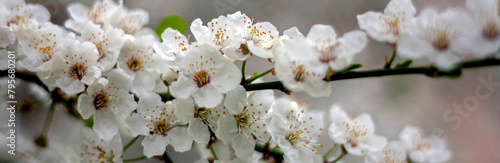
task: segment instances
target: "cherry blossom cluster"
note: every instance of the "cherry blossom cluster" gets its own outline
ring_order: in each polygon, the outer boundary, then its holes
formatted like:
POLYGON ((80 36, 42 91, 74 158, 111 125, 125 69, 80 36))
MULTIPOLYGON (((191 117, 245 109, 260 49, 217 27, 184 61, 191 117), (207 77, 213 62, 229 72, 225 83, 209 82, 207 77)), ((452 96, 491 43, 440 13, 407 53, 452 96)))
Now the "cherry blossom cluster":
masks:
POLYGON ((491 57, 500 48, 500 2, 496 0, 466 0, 467 10, 456 8, 440 11, 430 8, 417 12, 410 0, 391 0, 384 12, 368 12, 357 16, 360 29, 348 32, 339 37, 331 25, 314 25, 305 36, 295 26, 280 33, 272 23, 257 21, 240 12, 220 16, 206 23, 199 19, 192 21, 190 28, 195 40, 169 27, 161 35, 161 39, 147 26, 149 13, 140 9, 130 10, 122 4, 109 0, 99 0, 89 6, 74 2, 67 7, 70 17, 62 26, 49 23, 50 13, 42 6, 17 1, 3 0, 0 7, 0 43, 1 51, 0 60, 6 59, 7 48, 15 48, 20 52, 18 58, 22 67, 36 74, 50 90, 59 89, 68 95, 78 97, 77 110, 83 119, 93 118, 92 130, 84 130, 85 140, 77 147, 78 154, 83 162, 121 162, 123 149, 121 136, 135 137, 142 136, 143 154, 148 158, 165 153, 166 147, 171 145, 177 153, 191 150, 194 141, 202 151, 212 149, 197 162, 205 162, 216 153, 220 162, 258 162, 267 157, 255 151, 256 145, 272 146, 275 152, 282 152, 285 162, 320 162, 333 160, 328 153, 319 153, 325 145, 319 141, 322 136, 328 136, 335 147, 342 148, 341 156, 348 154, 365 157, 365 162, 444 162, 451 156, 444 139, 434 136, 424 138, 422 129, 409 125, 402 130, 398 140, 388 141, 385 137, 375 134, 375 126, 368 113, 353 117, 342 110, 338 104, 331 107, 328 118, 322 112, 309 110, 304 104, 288 97, 275 97, 272 90, 247 91, 244 85, 250 84, 255 80, 254 76, 247 79, 235 62, 257 57, 270 61, 273 66, 273 72, 287 91, 299 92, 303 91, 314 97, 325 97, 331 94, 328 76, 345 70, 352 62, 354 56, 362 51, 368 44, 368 36, 377 41, 389 44, 400 57, 411 59, 424 58, 441 71, 454 68, 462 59, 491 57))

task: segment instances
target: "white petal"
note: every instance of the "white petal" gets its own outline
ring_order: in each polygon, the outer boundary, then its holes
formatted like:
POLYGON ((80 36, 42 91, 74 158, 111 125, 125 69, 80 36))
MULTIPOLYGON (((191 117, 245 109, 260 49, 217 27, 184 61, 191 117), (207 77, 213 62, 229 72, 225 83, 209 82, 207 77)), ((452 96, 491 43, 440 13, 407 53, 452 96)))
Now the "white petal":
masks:
POLYGON ((366 127, 366 135, 372 135, 374 133, 375 129, 375 127, 371 118, 368 114, 364 113, 355 118, 354 121, 358 122, 358 124, 363 125, 366 127))
POLYGON ((307 35, 307 39, 312 41, 316 41, 318 39, 323 39, 321 40, 327 39, 331 39, 331 41, 335 41, 337 36, 337 35, 335 31, 332 26, 326 25, 318 24, 313 26, 312 26, 308 34, 307 35))
POLYGON ((196 118, 192 118, 189 124, 188 128, 188 132, 193 138, 196 142, 202 145, 207 145, 210 139, 210 133, 207 125, 200 120, 196 118))
POLYGON ((194 81, 182 75, 181 75, 177 81, 173 82, 171 86, 170 85, 170 90, 173 96, 177 98, 181 98, 185 99, 198 90, 196 83, 194 83, 194 81))
POLYGON ((237 114, 241 113, 243 109, 247 104, 247 95, 246 91, 243 86, 239 85, 236 88, 228 92, 224 101, 224 106, 228 108, 231 112, 233 114, 237 114))
POLYGON ((245 134, 238 134, 234 139, 232 143, 231 144, 237 156, 241 158, 247 158, 251 157, 254 152, 255 145, 255 141, 254 139, 244 135, 245 134))
POLYGON ((77 109, 80 114, 82 117, 82 118, 86 119, 90 118, 91 115, 95 113, 96 109, 93 104, 94 98, 86 94, 82 94, 78 99, 77 109))
POLYGON ((175 110, 175 114, 184 122, 187 122, 194 117, 195 108, 196 110, 194 102, 192 98, 182 99, 178 98, 174 100, 173 101, 174 106, 175 110))
POLYGON ((118 132, 119 126, 118 122, 116 120, 115 116, 112 111, 105 109, 106 110, 101 110, 97 111, 94 117, 94 123, 93 128, 101 139, 107 140, 111 140, 118 132))
POLYGON ((130 131, 130 132, 132 135, 133 136, 141 135, 145 135, 149 134, 150 129, 147 126, 148 121, 147 121, 139 114, 133 114, 131 117, 127 118, 125 122, 130 131))
POLYGON ((141 143, 141 145, 144 147, 144 151, 143 152, 146 157, 151 158, 152 156, 161 155, 164 153, 168 144, 166 137, 159 134, 155 134, 151 135, 148 135, 145 137, 141 143))
POLYGON ((361 31, 357 30, 354 30, 343 35, 343 37, 339 40, 341 43, 345 53, 351 57, 355 54, 359 53, 360 52, 366 47, 368 40, 365 33, 361 31))
POLYGON ((238 131, 236 119, 231 115, 226 115, 228 116, 224 116, 218 119, 218 127, 216 131, 215 130, 215 134, 217 137, 218 138, 224 142, 224 144, 228 144, 232 142, 232 141, 235 137, 238 131))
POLYGON ((377 135, 373 135, 371 136, 366 138, 361 141, 359 145, 363 148, 373 152, 374 151, 378 151, 380 150, 387 145, 387 140, 385 137, 377 135))
POLYGON ((186 128, 184 127, 176 127, 168 131, 167 135, 167 139, 169 143, 169 144, 173 146, 175 151, 178 152, 184 152, 190 150, 192 146, 193 140, 193 139, 188 133, 186 128))
POLYGON ((198 106, 203 107, 209 107, 207 108, 215 107, 221 103, 223 99, 223 95, 211 84, 208 84, 198 89, 198 91, 192 94, 192 95, 198 106))
POLYGON ((217 70, 216 71, 210 83, 222 93, 226 93, 231 90, 235 88, 240 83, 242 76, 240 70, 232 63, 226 63, 224 66, 217 70))

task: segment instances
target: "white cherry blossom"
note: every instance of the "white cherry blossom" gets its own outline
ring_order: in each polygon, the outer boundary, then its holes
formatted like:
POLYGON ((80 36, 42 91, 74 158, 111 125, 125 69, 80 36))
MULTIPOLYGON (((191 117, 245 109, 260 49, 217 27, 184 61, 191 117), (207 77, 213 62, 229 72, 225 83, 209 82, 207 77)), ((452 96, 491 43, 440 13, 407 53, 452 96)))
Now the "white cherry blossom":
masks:
POLYGON ((123 34, 120 30, 112 28, 109 24, 101 25, 97 25, 89 21, 82 30, 81 35, 81 40, 91 42, 95 45, 99 53, 99 57, 97 65, 102 71, 107 71, 114 67, 117 61, 120 50, 123 44, 122 34, 123 34))
POLYGON ((81 134, 85 137, 79 145, 79 148, 77 148, 80 157, 79 161, 84 162, 89 162, 112 163, 119 163, 123 162, 122 157, 123 148, 120 136, 116 134, 111 140, 107 141, 99 138, 95 132, 90 129, 84 129, 81 134))
POLYGON ((126 34, 132 35, 135 36, 140 36, 151 35, 156 36, 156 35, 153 30, 145 26, 149 21, 149 14, 146 10, 140 9, 136 9, 130 10, 125 7, 122 3, 120 3, 118 8, 112 13, 109 16, 109 23, 114 27, 120 29, 126 34))
POLYGON ((156 52, 160 54, 165 58, 171 60, 175 59, 175 56, 184 55, 186 55, 188 49, 190 45, 187 38, 178 31, 171 28, 167 28, 162 34, 161 37, 163 41, 162 43, 158 42, 154 42, 153 47, 156 52))
POLYGON ((268 22, 258 22, 253 25, 253 18, 251 19, 244 14, 239 11, 235 13, 228 15, 227 19, 232 22, 233 26, 233 32, 235 39, 231 44, 232 48, 228 49, 234 52, 228 52, 227 55, 233 59, 244 60, 250 55, 256 55, 263 58, 270 58, 274 55, 271 50, 273 41, 279 37, 279 33, 274 25, 268 22))
POLYGON ((423 136, 423 132, 421 128, 409 125, 407 125, 401 132, 399 136, 400 139, 408 153, 408 158, 413 162, 445 162, 450 159, 451 153, 447 147, 445 140, 436 136, 426 137, 423 136))
POLYGON ((375 127, 371 118, 368 114, 362 114, 355 118, 350 117, 341 109, 339 105, 333 105, 331 109, 330 117, 333 121, 329 128, 328 133, 330 137, 335 143, 343 145, 349 154, 356 155, 363 155, 369 152, 375 152, 381 150, 387 144, 387 140, 384 136, 375 135, 375 127))
MULTIPOLYGON (((275 58, 276 61, 274 69, 279 80, 283 83, 284 87, 292 91, 299 92, 304 91, 314 97, 328 96, 331 92, 330 85, 322 79, 326 76, 326 71, 321 71, 309 69, 305 65, 301 60, 295 60, 293 59, 285 53, 280 53, 275 58)), ((286 50, 299 50, 299 52, 307 52, 306 48, 291 46, 286 50), (292 47, 294 49, 288 49, 292 47)))
POLYGON ((149 158, 156 155, 162 155, 165 151, 167 145, 172 145, 177 152, 184 152, 191 149, 193 139, 188 133, 186 127, 181 126, 182 124, 174 113, 173 105, 171 101, 165 103, 161 101, 161 97, 157 94, 152 93, 146 94, 140 97, 137 110, 138 114, 134 114, 127 120, 127 124, 133 135, 146 135, 141 144, 144 148, 143 154, 149 158))
POLYGON ((210 139, 210 131, 215 132, 217 125, 217 120, 222 116, 229 113, 227 109, 221 105, 216 107, 210 108, 202 107, 198 106, 192 98, 183 99, 179 98, 172 101, 175 109, 176 115, 185 123, 189 123, 188 129, 188 133, 192 136, 194 140, 198 143, 206 145, 210 139))
POLYGON ((397 141, 391 141, 381 150, 374 152, 368 153, 365 157, 365 163, 408 163, 407 158, 406 151, 403 144, 401 142, 397 141))
POLYGON ((94 124, 93 128, 101 139, 110 140, 113 136, 117 134, 119 127, 119 123, 116 116, 129 116, 132 111, 136 109, 137 104, 134 100, 134 96, 128 93, 131 83, 131 79, 118 69, 114 69, 108 74, 108 78, 102 78, 96 81, 88 87, 86 93, 79 96, 78 100, 77 109, 84 119, 88 119, 92 115, 94 115, 94 124))
POLYGON ((315 71, 325 71, 329 68, 333 70, 339 70, 349 65, 354 55, 362 51, 365 47, 368 41, 366 35, 362 32, 357 30, 346 33, 342 38, 338 38, 336 33, 332 26, 318 24, 311 27, 311 28, 306 38, 299 36, 291 40, 287 41, 284 47, 289 55, 294 59, 302 61, 308 69, 311 69, 315 71), (300 48, 304 50, 299 50, 300 48))
POLYGON ((286 160, 290 162, 311 162, 316 161, 315 157, 318 153, 317 148, 324 146, 318 142, 319 139, 323 130, 323 116, 319 113, 305 113, 296 102, 285 99, 277 99, 272 106, 272 113, 273 115, 268 129, 271 134, 273 140, 280 148, 283 152, 286 160))
POLYGON ((366 31, 369 36, 378 41, 392 43, 396 43, 400 38, 405 36, 409 32, 408 27, 409 22, 413 19, 416 13, 416 10, 412 4, 412 0, 391 0, 388 4, 383 13, 371 11, 365 13, 357 16, 358 22, 360 28, 366 31))
POLYGON ((466 6, 474 15, 475 20, 477 24, 477 28, 475 36, 471 42, 473 42, 475 47, 473 52, 475 55, 482 56, 493 53, 498 51, 500 46, 500 27, 499 4, 498 0, 466 0, 466 6))
POLYGON ((69 94, 75 94, 84 91, 85 85, 89 85, 101 77, 101 71, 96 65, 99 56, 98 52, 96 48, 92 43, 88 42, 81 42, 77 40, 74 40, 69 42, 63 51, 59 55, 55 55, 52 62, 53 66, 51 69, 52 75, 45 77, 48 83, 55 83, 55 86, 59 87, 65 92, 69 94))
POLYGON ((65 26, 77 32, 82 32, 82 31, 86 24, 90 21, 95 24, 99 25, 103 25, 111 22, 109 17, 119 9, 119 5, 112 0, 98 0, 89 6, 79 3, 75 2, 68 5, 68 11, 71 18, 65 22, 65 26))
POLYGON ((123 69, 133 80, 133 85, 131 91, 139 96, 146 93, 152 92, 155 87, 157 81, 160 81, 160 74, 164 72, 168 65, 166 61, 160 54, 154 52, 151 46, 155 38, 146 36, 142 36, 136 38, 130 39, 126 39, 118 57, 117 66, 119 69, 123 69))
POLYGON ((177 98, 182 98, 184 99, 192 96, 199 106, 204 107, 215 107, 223 100, 223 94, 235 88, 240 83, 241 77, 241 73, 237 67, 232 63, 225 61, 223 57, 216 48, 209 44, 201 44, 197 47, 193 47, 186 56, 179 56, 176 61, 181 71, 179 79, 171 85, 170 89, 172 94, 177 98))
POLYGON ((69 46, 68 43, 75 38, 74 37, 68 36, 64 30, 60 27, 49 22, 40 27, 41 28, 30 29, 26 32, 24 36, 18 37, 19 43, 22 47, 21 51, 23 56, 20 61, 24 67, 33 72, 46 71, 50 70, 54 63, 53 63, 52 59, 56 54, 61 53, 69 46))
POLYGON ((233 23, 224 16, 220 16, 212 20, 205 26, 200 18, 196 19, 191 23, 190 29, 196 39, 200 44, 207 43, 212 45, 217 48, 219 52, 223 54, 230 53, 235 53, 234 49, 231 49, 230 44, 236 39, 234 35, 235 31, 233 29, 233 23))
POLYGON ((267 141, 270 135, 267 130, 268 123, 267 122, 267 114, 274 100, 273 92, 271 90, 257 91, 248 96, 248 101, 247 98, 247 91, 241 86, 237 86, 235 89, 227 93, 224 103, 224 107, 228 109, 228 113, 218 119, 218 127, 214 134, 226 144, 231 144, 235 152, 238 157, 247 158, 251 157, 254 152, 255 141, 253 138, 254 135, 258 140, 267 141))
POLYGON ((439 13, 433 9, 426 9, 421 12, 419 16, 413 20, 409 26, 410 33, 399 41, 397 45, 397 49, 398 55, 407 58, 425 58, 433 63, 437 68, 445 70, 451 69, 460 61, 460 57, 469 53, 472 49, 470 41, 474 30, 474 21, 466 12, 459 9, 448 9, 439 13))

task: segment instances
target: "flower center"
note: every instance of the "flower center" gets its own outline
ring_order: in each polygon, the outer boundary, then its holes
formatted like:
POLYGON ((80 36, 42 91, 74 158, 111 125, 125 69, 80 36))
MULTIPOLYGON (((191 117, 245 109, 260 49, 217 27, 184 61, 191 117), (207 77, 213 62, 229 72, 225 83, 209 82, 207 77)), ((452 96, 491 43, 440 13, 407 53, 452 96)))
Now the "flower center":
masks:
POLYGON ((301 82, 304 81, 305 76, 306 72, 304 66, 305 65, 299 65, 295 71, 294 69, 295 74, 295 78, 294 78, 297 82, 301 82))
POLYGON ((435 34, 434 37, 432 41, 432 44, 437 50, 442 51, 447 50, 449 47, 450 41, 449 43, 448 34, 446 31, 442 30, 436 32, 436 36, 435 34))
POLYGON ((207 71, 203 70, 199 70, 201 71, 198 71, 194 74, 192 78, 195 83, 196 83, 198 87, 202 87, 207 84, 210 83, 210 75, 207 71))
POLYGON ((53 49, 54 51, 55 44, 52 46, 48 46, 41 48, 39 48, 39 52, 42 54, 46 54, 43 56, 42 55, 43 62, 47 62, 48 61, 52 58, 53 54, 53 49))
POLYGON ((351 144, 353 146, 351 147, 355 147, 359 144, 358 140, 363 137, 367 135, 367 127, 361 124, 357 124, 359 123, 355 121, 354 124, 343 122, 343 124, 346 129, 348 136, 347 142, 351 144))
POLYGON ((405 159, 403 154, 399 151, 398 151, 391 149, 384 149, 383 152, 384 156, 383 159, 385 163, 401 163, 405 162, 405 159))
POLYGON ((336 43, 332 45, 331 42, 333 42, 329 39, 323 40, 318 39, 316 42, 315 46, 312 47, 321 54, 319 58, 321 63, 329 63, 330 61, 334 61, 337 57, 336 51, 340 44, 341 43, 337 42, 336 43))
MULTIPOLYGON (((291 145, 297 144, 300 140, 300 135, 305 132, 303 130, 299 130, 295 132, 293 132, 291 133, 286 136, 285 139, 291 143, 291 145)), ((291 125, 290 127, 292 127, 291 125)))
POLYGON ((74 65, 70 67, 70 76, 74 78, 75 79, 82 80, 83 76, 85 76, 86 73, 86 69, 89 67, 84 65, 84 64, 77 63, 75 64, 74 65))
POLYGON ((497 28, 497 24, 492 20, 488 21, 485 27, 484 27, 482 32, 483 36, 484 37, 489 40, 496 39, 499 34, 499 32, 497 28))
POLYGON ((167 123, 166 123, 165 119, 162 119, 162 120, 155 122, 155 127, 154 132, 162 135, 166 136, 169 129, 170 129, 170 125, 167 123))
POLYGON ((420 138, 416 138, 414 141, 414 142, 416 145, 416 149, 419 150, 429 150, 433 146, 432 142, 427 139, 420 138))
POLYGON ((141 61, 136 57, 133 56, 130 60, 129 59, 127 66, 128 64, 129 69, 135 72, 139 71, 143 69, 143 65, 142 61, 141 61))
POLYGON ((456 32, 448 23, 444 22, 440 22, 438 21, 432 26, 427 27, 426 30, 427 35, 434 48, 439 51, 443 51, 448 50, 450 46, 451 40, 455 38, 457 33, 456 32))
POLYGON ((93 103, 97 111, 98 110, 99 110, 103 108, 107 108, 107 104, 109 100, 109 97, 102 89, 101 92, 97 93, 94 97, 94 99, 93 103))

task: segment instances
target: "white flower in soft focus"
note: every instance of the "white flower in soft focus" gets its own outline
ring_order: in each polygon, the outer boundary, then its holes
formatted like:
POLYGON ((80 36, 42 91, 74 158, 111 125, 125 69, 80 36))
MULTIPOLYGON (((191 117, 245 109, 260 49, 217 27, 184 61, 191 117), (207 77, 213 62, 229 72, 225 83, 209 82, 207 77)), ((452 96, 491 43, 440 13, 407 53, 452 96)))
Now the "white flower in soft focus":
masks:
POLYGON ((451 158, 451 153, 447 147, 445 140, 436 136, 428 137, 423 137, 423 132, 421 128, 413 126, 407 125, 401 132, 399 136, 400 139, 404 145, 408 153, 408 158, 413 162, 430 162, 434 163, 439 162, 445 162, 451 158))
POLYGON ((482 56, 496 52, 500 49, 500 27, 499 6, 500 2, 497 0, 466 0, 466 6, 473 14, 478 27, 476 31, 475 37, 474 41, 469 41, 476 46, 474 49, 473 54, 480 56, 482 56))
POLYGON ((96 65, 99 56, 98 52, 96 48, 93 43, 87 42, 81 42, 77 40, 70 41, 68 38, 69 43, 67 45, 64 50, 57 55, 55 55, 52 62, 53 66, 51 69, 52 75, 43 77, 46 82, 50 87, 55 82, 55 86, 61 88, 61 90, 68 94, 76 94, 81 92, 85 90, 85 85, 89 85, 101 77, 101 71, 96 65))
POLYGON ((218 127, 214 134, 226 144, 231 144, 235 152, 238 157, 247 158, 251 157, 254 152, 255 141, 253 138, 254 135, 258 140, 265 141, 269 139, 270 135, 267 130, 268 123, 267 122, 267 114, 273 102, 274 98, 272 90, 256 91, 249 96, 247 101, 247 93, 243 86, 238 86, 227 94, 224 103, 224 107, 228 109, 229 112, 218 119, 218 127))
POLYGON ((188 133, 186 127, 183 127, 180 121, 174 113, 174 109, 171 100, 165 103, 161 101, 161 97, 157 94, 151 93, 153 94, 146 94, 140 97, 137 110, 138 114, 134 114, 127 120, 127 124, 133 135, 146 135, 141 144, 144 146, 144 155, 149 158, 156 155, 162 155, 165 151, 168 144, 172 145, 175 151, 180 152, 188 151, 192 145, 193 139, 188 133))
POLYGON ((338 38, 336 33, 332 26, 318 24, 313 26, 312 26, 306 38, 300 36, 286 42, 285 46, 283 47, 292 59, 300 60, 304 63, 306 68, 316 71, 325 71, 329 68, 333 70, 339 70, 348 66, 351 62, 354 55, 362 51, 366 46, 368 41, 365 33, 361 31, 357 30, 346 33, 342 38, 338 38))
POLYGON ((219 52, 223 54, 226 53, 230 53, 235 50, 231 50, 229 45, 234 41, 234 36, 233 23, 228 20, 225 16, 220 16, 217 18, 211 20, 213 21, 208 22, 206 26, 204 26, 202 20, 198 18, 193 21, 190 27, 190 29, 196 39, 200 44, 204 43, 208 43, 215 46, 219 52))
POLYGON ((189 123, 188 132, 193 138, 197 143, 205 145, 209 143, 210 137, 210 131, 215 132, 217 125, 217 120, 222 116, 229 113, 227 109, 221 105, 216 107, 211 108, 199 107, 192 98, 183 99, 179 98, 172 101, 175 109, 176 115, 180 118, 183 123, 189 123))
POLYGON ((64 25, 74 31, 78 32, 82 32, 84 26, 90 21, 95 24, 102 25, 106 24, 110 22, 110 16, 119 9, 119 5, 112 0, 99 0, 88 6, 80 3, 75 2, 67 5, 69 16, 70 14, 71 19, 67 20, 64 25))
POLYGON ((145 27, 145 26, 149 21, 149 15, 147 11, 142 9, 138 9, 130 10, 123 6, 123 4, 120 4, 118 8, 109 16, 109 22, 113 27, 121 29, 126 34, 132 35, 135 36, 140 36, 151 35, 156 36, 156 35, 152 29, 145 27))
POLYGON ((323 130, 323 115, 320 113, 307 113, 306 115, 296 102, 285 99, 277 99, 272 107, 272 115, 271 122, 268 127, 268 129, 271 134, 273 140, 280 148, 289 162, 311 162, 316 161, 315 157, 318 153, 316 148, 324 146, 318 142, 323 130))
POLYGON ((99 136, 99 138, 106 140, 110 140, 113 136, 117 134, 119 128, 119 124, 116 116, 129 116, 132 111, 136 109, 137 104, 134 100, 134 96, 128 93, 131 83, 131 79, 118 69, 114 69, 109 72, 108 78, 102 78, 96 81, 88 87, 86 93, 80 95, 78 99, 77 110, 84 119, 88 119, 92 115, 94 115, 94 124, 93 128, 99 136))
POLYGON ((160 81, 160 74, 169 66, 160 54, 154 52, 151 46, 153 44, 154 38, 153 37, 141 36, 143 37, 138 37, 132 40, 127 39, 124 44, 121 50, 118 58, 117 67, 124 70, 130 75, 133 80, 133 84, 131 90, 133 92, 139 96, 146 93, 152 92, 155 87, 157 81, 160 81))
POLYGON ((397 45, 397 49, 398 55, 407 58, 411 58, 415 59, 423 57, 427 58, 430 61, 439 69, 447 70, 453 68, 460 60, 460 56, 467 54, 470 52, 473 45, 470 41, 474 30, 474 22, 470 16, 465 11, 458 9, 449 9, 439 13, 433 9, 424 9, 418 17, 413 20, 409 25, 409 33, 407 37, 401 38, 397 45))
POLYGON ((192 47, 186 56, 178 56, 177 63, 181 70, 179 79, 170 86, 171 93, 177 98, 181 98, 185 99, 192 96, 199 106, 204 107, 215 107, 223 100, 223 94, 235 88, 240 82, 242 76, 238 68, 232 63, 225 61, 223 57, 216 48, 209 44, 202 44, 197 47, 192 47))
POLYGON ((80 40, 85 41, 92 42, 96 47, 99 53, 99 57, 97 65, 103 72, 107 71, 114 67, 117 61, 120 50, 123 44, 123 40, 122 36, 123 34, 120 30, 112 28, 109 24, 101 25, 97 25, 89 21, 82 30, 80 40))
POLYGON ((331 139, 337 144, 341 144, 345 147, 349 154, 356 155, 360 156, 369 152, 373 152, 381 150, 387 144, 387 140, 385 137, 373 134, 375 131, 375 127, 371 118, 368 114, 362 114, 355 118, 354 119, 350 117, 337 105, 333 105, 331 109, 330 117, 333 121, 329 128, 328 132, 331 139))
POLYGON ((62 28, 49 22, 50 23, 46 23, 39 28, 31 29, 22 37, 18 37, 19 43, 23 49, 20 50, 23 56, 20 61, 23 66, 29 70, 34 72, 45 71, 50 70, 54 63, 52 59, 56 54, 61 53, 69 46, 68 43, 71 42, 74 37, 68 36, 62 28))
POLYGON ((178 31, 171 28, 167 28, 162 34, 161 37, 163 41, 161 43, 156 41, 154 42, 153 47, 156 52, 160 54, 167 59, 171 59, 171 60, 175 59, 175 56, 184 55, 186 55, 188 49, 190 45, 187 38, 182 34, 178 31))
POLYGON ((90 129, 83 129, 82 133, 85 137, 82 141, 77 149, 80 157, 80 162, 88 162, 111 163, 123 163, 122 156, 123 148, 121 140, 120 135, 115 135, 111 140, 107 141, 99 138, 95 132, 90 129))
MULTIPOLYGON (((276 61, 274 69, 279 80, 283 83, 284 87, 292 91, 297 92, 304 91, 314 97, 329 96, 331 92, 330 85, 322 79, 326 76, 326 71, 317 71, 308 69, 302 61, 298 60, 292 60, 288 54, 284 53, 279 53, 275 58, 276 61)), ((301 46, 303 47, 296 47, 293 49, 303 51, 308 48, 301 46)), ((292 50, 291 48, 286 50, 292 50)))
POLYGON ((244 14, 239 11, 237 13, 227 15, 227 19, 234 24, 233 29, 233 33, 235 38, 233 42, 230 43, 232 47, 228 49, 227 55, 231 58, 239 60, 245 60, 249 55, 256 55, 263 58, 270 58, 274 55, 271 50, 274 40, 279 37, 279 33, 274 25, 268 22, 259 22, 253 25, 253 18, 251 19, 244 14))
POLYGON ((365 163, 407 163, 407 157, 406 152, 404 146, 401 142, 397 141, 391 141, 381 150, 374 152, 368 153, 365 157, 365 163))
POLYGON ((392 43, 396 43, 400 38, 405 36, 409 32, 407 28, 408 24, 414 17, 416 13, 416 10, 413 5, 411 0, 391 0, 385 9, 384 13, 369 11, 361 15, 357 15, 358 24, 360 28, 366 31, 369 36, 378 41, 392 43))

